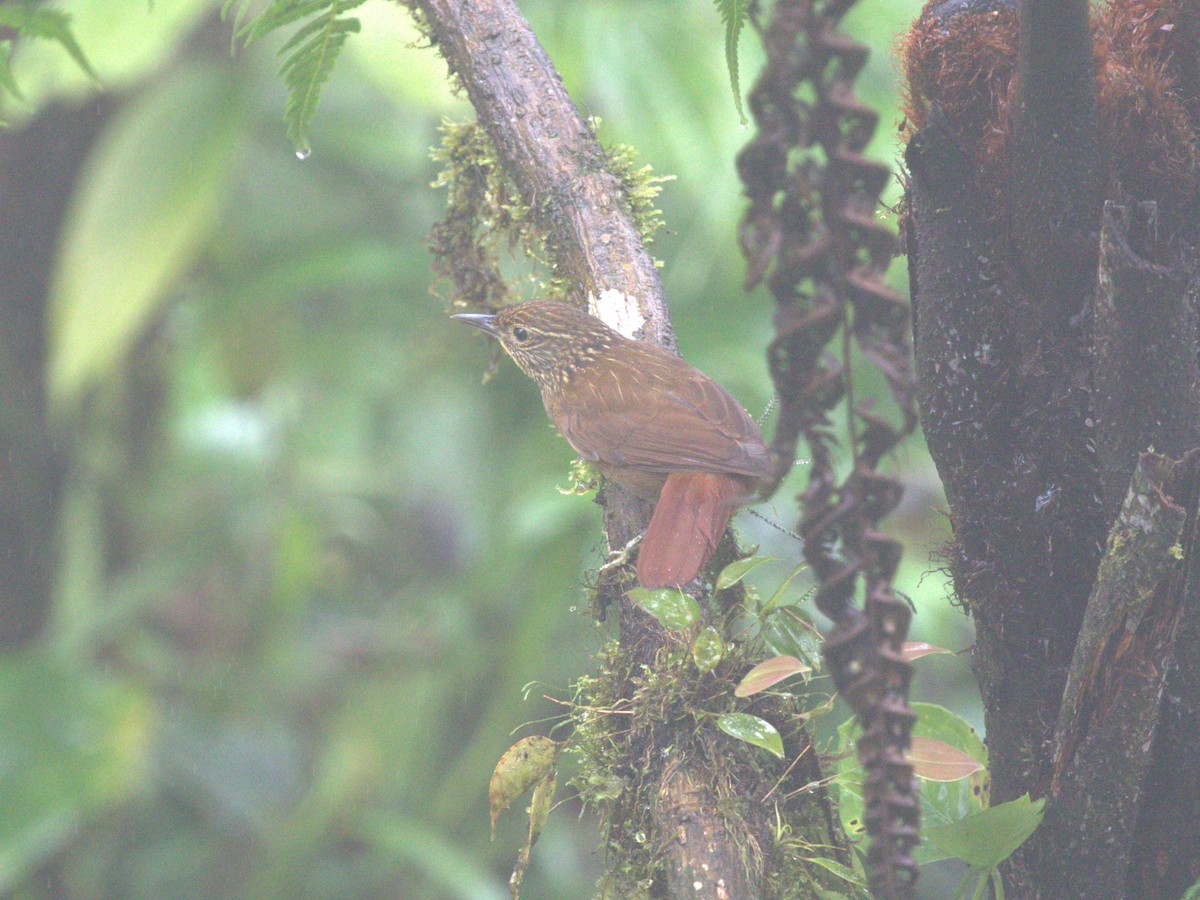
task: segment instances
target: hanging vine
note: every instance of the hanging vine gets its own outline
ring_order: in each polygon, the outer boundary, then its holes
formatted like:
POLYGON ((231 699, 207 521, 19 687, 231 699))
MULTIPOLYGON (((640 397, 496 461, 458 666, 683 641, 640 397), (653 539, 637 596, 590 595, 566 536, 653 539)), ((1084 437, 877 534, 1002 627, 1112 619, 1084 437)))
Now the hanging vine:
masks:
POLYGON ((858 716, 864 731, 857 748, 865 771, 865 826, 872 840, 866 858, 873 893, 886 898, 911 896, 917 870, 911 854, 918 840, 918 807, 915 780, 905 757, 915 716, 906 700, 912 670, 900 652, 912 613, 891 587, 901 553, 900 544, 880 531, 879 523, 900 501, 901 484, 878 471, 880 461, 917 423, 911 356, 908 303, 884 283, 884 274, 896 250, 896 237, 875 215, 891 169, 861 155, 877 124, 877 113, 857 99, 853 82, 867 60, 868 48, 835 31, 853 0, 777 0, 765 26, 756 7, 751 12, 765 44, 767 63, 748 100, 758 133, 739 155, 738 166, 750 203, 739 233, 751 288, 765 280, 777 301, 776 330, 768 360, 781 408, 773 448, 778 463, 773 491, 791 467, 800 437, 807 443, 812 463, 799 526, 807 559, 819 580, 816 605, 835 622, 824 649, 835 682, 858 716), (851 346, 887 380, 898 422, 854 399, 851 346), (844 402, 849 415, 845 435, 853 464, 840 484, 835 468, 833 413, 844 402), (860 580, 866 589, 863 608, 854 602, 860 580))

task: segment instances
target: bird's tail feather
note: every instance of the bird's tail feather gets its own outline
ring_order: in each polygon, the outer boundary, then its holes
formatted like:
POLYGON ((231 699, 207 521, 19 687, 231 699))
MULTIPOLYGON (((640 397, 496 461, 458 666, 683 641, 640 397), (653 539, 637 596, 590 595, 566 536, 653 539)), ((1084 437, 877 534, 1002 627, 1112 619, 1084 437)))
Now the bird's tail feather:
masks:
POLYGON ((673 472, 666 479, 651 520, 640 545, 637 567, 639 584, 648 588, 683 585, 694 579, 708 561, 721 539, 734 509, 747 499, 747 490, 743 480, 731 475, 697 472, 673 472))

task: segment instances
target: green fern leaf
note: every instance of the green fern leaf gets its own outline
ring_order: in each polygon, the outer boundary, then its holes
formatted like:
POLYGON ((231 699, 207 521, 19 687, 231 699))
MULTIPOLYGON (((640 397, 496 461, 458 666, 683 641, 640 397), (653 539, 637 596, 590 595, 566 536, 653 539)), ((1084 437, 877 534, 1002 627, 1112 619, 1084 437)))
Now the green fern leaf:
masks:
MULTIPOLYGON (((301 158, 308 154, 307 128, 316 111, 322 89, 349 34, 359 32, 361 27, 359 19, 338 17, 342 4, 335 3, 327 12, 302 28, 281 50, 281 55, 288 54, 279 71, 288 89, 284 118, 287 125, 287 133, 301 158)), ((359 5, 361 0, 348 5, 359 5)))
POLYGON ((288 92, 284 116, 288 135, 301 159, 308 155, 307 129, 316 111, 322 89, 349 34, 360 32, 361 26, 358 19, 344 16, 345 12, 362 5, 366 0, 275 0, 253 20, 245 20, 249 0, 225 0, 221 17, 227 17, 238 4, 233 26, 235 35, 247 46, 281 27, 309 18, 280 48, 278 55, 284 58, 279 70, 288 92))
POLYGON ((740 90, 738 56, 738 41, 740 33, 748 18, 750 0, 714 0, 725 28, 725 52, 731 87, 741 125, 746 125, 747 121, 744 113, 740 90))
POLYGON ((307 23, 295 32, 280 48, 277 53, 278 56, 287 56, 293 49, 302 45, 311 38, 319 34, 323 34, 329 29, 336 26, 336 21, 344 22, 349 21, 358 22, 354 19, 346 20, 337 20, 333 23, 325 16, 320 16, 307 23))
POLYGON ((357 2, 339 2, 339 0, 275 0, 260 15, 240 30, 247 46, 280 27, 310 16, 317 15, 323 18, 330 15, 335 15, 351 6, 360 5, 361 1, 357 2))
POLYGON ((56 41, 84 72, 94 80, 99 80, 70 29, 70 15, 59 11, 35 8, 25 3, 0 3, 0 26, 9 26, 24 35, 56 41))
POLYGON ((235 52, 238 38, 242 31, 250 8, 250 0, 223 0, 220 16, 222 21, 227 20, 235 5, 239 8, 233 18, 231 33, 231 52, 235 52))

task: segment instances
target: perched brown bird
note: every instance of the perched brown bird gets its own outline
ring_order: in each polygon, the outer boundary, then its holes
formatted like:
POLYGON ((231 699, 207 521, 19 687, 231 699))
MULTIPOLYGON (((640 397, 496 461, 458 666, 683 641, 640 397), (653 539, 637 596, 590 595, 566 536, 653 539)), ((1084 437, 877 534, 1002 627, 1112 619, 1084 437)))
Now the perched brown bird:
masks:
POLYGON ((768 472, 770 458, 756 423, 725 389, 675 355, 655 345, 626 338, 596 318, 558 301, 537 300, 505 308, 495 314, 459 314, 452 317, 480 328, 497 338, 519 367, 539 384, 546 412, 559 431, 582 457, 595 463, 601 472, 644 498, 658 501, 641 543, 637 567, 639 583, 650 588, 689 583, 700 572, 721 539, 733 510, 751 498, 756 480, 768 472))

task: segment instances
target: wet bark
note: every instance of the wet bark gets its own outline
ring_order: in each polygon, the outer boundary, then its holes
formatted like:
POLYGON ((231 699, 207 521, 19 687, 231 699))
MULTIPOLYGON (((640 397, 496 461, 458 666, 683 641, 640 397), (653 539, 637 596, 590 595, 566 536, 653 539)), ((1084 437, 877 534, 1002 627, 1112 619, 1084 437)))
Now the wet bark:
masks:
MULTIPOLYGON (((923 427, 946 489, 954 535, 949 558, 956 594, 977 621, 976 667, 984 699, 995 802, 1029 793, 1048 798, 1044 823, 1005 867, 1010 893, 1023 897, 1178 897, 1200 874, 1200 779, 1195 737, 1200 731, 1200 565, 1195 540, 1200 472, 1199 261, 1195 251, 1197 195, 1191 182, 1176 178, 1174 192, 1149 192, 1138 174, 1155 169, 1156 147, 1143 126, 1126 131, 1127 77, 1161 89, 1163 71, 1191 72, 1196 60, 1140 31, 1140 6, 1113 3, 1089 30, 1086 4, 1076 0, 930 4, 915 28, 907 67, 924 103, 908 150, 907 230, 923 427), (1019 24, 1018 63, 1011 73, 999 61, 1012 23, 1019 24), (1096 70, 1092 34, 1101 36, 1112 66, 1096 70)), ((1166 3, 1167 34, 1195 35, 1200 18, 1189 6, 1166 3)), ((1181 76, 1149 102, 1195 104, 1194 83, 1181 76)), ((1164 141, 1192 141, 1198 124, 1183 114, 1164 141)))

